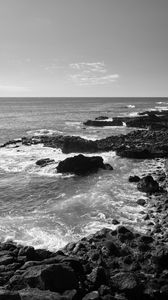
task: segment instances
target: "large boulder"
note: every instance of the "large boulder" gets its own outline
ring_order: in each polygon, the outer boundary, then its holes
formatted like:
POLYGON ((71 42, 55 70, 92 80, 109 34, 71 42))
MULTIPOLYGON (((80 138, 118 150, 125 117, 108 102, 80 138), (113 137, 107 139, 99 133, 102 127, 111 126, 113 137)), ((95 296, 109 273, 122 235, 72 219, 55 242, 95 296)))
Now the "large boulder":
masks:
POLYGON ((61 161, 57 167, 57 171, 60 173, 73 173, 77 175, 85 175, 93 172, 97 172, 99 168, 104 169, 111 169, 108 167, 110 166, 103 163, 103 158, 99 156, 87 157, 81 154, 79 155, 65 159, 66 160, 61 161))
POLYGON ((78 279, 73 269, 68 265, 61 263, 63 264, 56 263, 58 264, 44 265, 39 265, 30 267, 21 275, 17 276, 13 276, 10 280, 10 287, 11 287, 15 290, 19 289, 20 288, 22 289, 26 287, 37 288, 41 290, 49 290, 55 292, 63 292, 67 290, 76 289, 78 288, 78 279))
POLYGON ((151 194, 159 191, 159 184, 154 180, 152 176, 148 175, 149 176, 146 176, 140 179, 140 180, 137 185, 138 190, 146 193, 150 193, 151 194))

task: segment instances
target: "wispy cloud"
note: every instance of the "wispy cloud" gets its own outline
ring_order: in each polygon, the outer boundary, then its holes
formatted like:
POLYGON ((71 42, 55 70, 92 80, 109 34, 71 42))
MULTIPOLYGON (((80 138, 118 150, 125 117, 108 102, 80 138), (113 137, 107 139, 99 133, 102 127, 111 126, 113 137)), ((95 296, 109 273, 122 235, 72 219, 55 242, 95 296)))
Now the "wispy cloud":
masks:
POLYGON ((80 63, 74 63, 70 64, 70 67, 75 70, 80 70, 86 72, 87 70, 88 74, 90 72, 106 73, 107 71, 105 67, 105 66, 104 62, 98 62, 88 63, 82 62, 80 63))
POLYGON ((113 74, 109 73, 106 67, 104 62, 82 62, 78 63, 72 63, 69 65, 72 72, 72 74, 70 74, 70 79, 74 84, 81 85, 103 85, 112 83, 116 82, 119 78, 119 74, 113 74))

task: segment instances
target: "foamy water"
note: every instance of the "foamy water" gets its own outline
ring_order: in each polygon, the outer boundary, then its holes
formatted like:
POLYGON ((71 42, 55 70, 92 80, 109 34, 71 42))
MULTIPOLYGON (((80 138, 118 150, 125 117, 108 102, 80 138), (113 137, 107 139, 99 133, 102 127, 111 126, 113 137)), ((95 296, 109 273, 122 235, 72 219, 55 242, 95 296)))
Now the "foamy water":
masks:
MULTIPOLYGON (((117 219, 120 223, 145 232, 146 226, 141 213, 147 209, 136 204, 138 198, 147 197, 144 193, 138 191, 135 184, 128 182, 128 176, 133 175, 142 176, 164 166, 164 160, 147 160, 143 161, 137 160, 130 160, 119 158, 113 151, 100 154, 106 163, 110 163, 114 167, 113 171, 100 170, 96 173, 83 177, 70 174, 57 174, 56 167, 60 161, 78 153, 63 154, 61 149, 53 149, 49 147, 45 147, 41 144, 29 146, 24 146, 19 143, 17 145, 0 148, 0 203, 1 207, 0 218, 0 235, 1 241, 11 239, 26 245, 32 245, 37 248, 43 247, 52 250, 56 250, 62 247, 69 241, 75 241, 84 236, 104 227, 115 229, 112 219, 117 219), (43 158, 49 158, 55 160, 49 166, 41 167, 36 165, 36 161, 43 158)), ((104 138, 109 135, 128 133, 133 130, 124 126, 99 128, 82 126, 87 119, 93 119, 104 114, 110 120, 117 116, 136 116, 139 112, 152 109, 158 106, 162 109, 168 105, 161 98, 154 101, 143 100, 117 99, 113 101, 109 99, 63 100, 44 99, 40 100, 16 100, 8 100, 0 101, 0 128, 1 132, 0 143, 4 143, 11 139, 18 138, 28 135, 36 136, 58 134, 80 136, 84 138, 94 140, 104 138)))

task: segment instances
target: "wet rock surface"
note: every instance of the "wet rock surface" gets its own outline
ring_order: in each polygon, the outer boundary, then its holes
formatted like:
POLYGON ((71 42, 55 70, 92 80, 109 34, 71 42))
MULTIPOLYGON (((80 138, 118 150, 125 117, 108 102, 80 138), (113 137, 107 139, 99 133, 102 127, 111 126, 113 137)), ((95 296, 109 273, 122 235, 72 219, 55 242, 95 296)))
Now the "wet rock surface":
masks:
POLYGON ((18 245, 10 241, 0 244, 0 299, 14 299, 18 300, 22 299, 73 300, 100 299, 99 300, 111 299, 115 300, 119 299, 132 300, 166 300, 168 295, 168 250, 167 246, 168 240, 168 218, 167 214, 168 204, 168 194, 165 190, 148 196, 146 203, 146 215, 144 215, 148 229, 145 234, 136 232, 119 224, 115 230, 105 228, 75 243, 69 243, 62 249, 56 252, 52 252, 27 246, 18 245))
POLYGON ((157 181, 155 181, 151 175, 147 175, 149 176, 146 176, 140 179, 137 185, 138 190, 139 190, 143 192, 151 194, 154 193, 159 192, 159 185, 157 181))
POLYGON ((86 126, 102 127, 107 126, 123 126, 123 122, 127 127, 141 128, 152 129, 152 130, 156 129, 159 130, 164 129, 168 129, 168 112, 167 110, 157 111, 159 110, 156 110, 152 111, 147 111, 139 113, 136 117, 115 117, 111 120, 113 121, 108 121, 108 117, 102 116, 95 118, 95 120, 89 120, 83 123, 86 126))
POLYGON ((68 158, 60 162, 59 163, 57 167, 57 172, 64 173, 73 173, 77 175, 86 175, 90 173, 97 172, 99 168, 100 169, 110 170, 114 169, 108 164, 104 164, 103 162, 103 158, 99 156, 97 156, 87 157, 81 154, 76 156, 68 158))
POLYGON ((50 135, 52 136, 26 137, 22 138, 22 140, 16 143, 16 141, 11 141, 0 146, 3 147, 14 147, 22 144, 28 146, 39 144, 43 144, 45 147, 60 148, 63 153, 96 153, 108 151, 116 151, 117 155, 128 158, 142 159, 146 159, 161 158, 168 157, 168 130, 136 130, 129 133, 125 135, 111 136, 104 139, 94 141, 88 140, 75 136, 66 136, 50 135))
POLYGON ((55 161, 49 158, 44 158, 46 159, 41 159, 37 161, 36 160, 36 165, 41 166, 39 167, 44 167, 50 164, 55 162, 55 161))

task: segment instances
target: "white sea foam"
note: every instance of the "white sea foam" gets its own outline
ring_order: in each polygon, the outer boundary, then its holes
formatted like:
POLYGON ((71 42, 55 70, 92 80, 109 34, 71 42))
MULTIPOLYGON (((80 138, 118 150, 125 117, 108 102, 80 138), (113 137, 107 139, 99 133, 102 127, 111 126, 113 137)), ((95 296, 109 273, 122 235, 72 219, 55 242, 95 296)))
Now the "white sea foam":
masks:
POLYGON ((164 104, 168 104, 168 102, 166 102, 162 101, 164 102, 160 101, 159 102, 155 102, 160 105, 164 104))
POLYGON ((71 126, 78 127, 79 128, 81 124, 84 124, 82 122, 78 121, 69 121, 65 122, 66 125, 71 126))
MULTIPOLYGON (((90 135, 92 136, 87 135, 89 136, 80 134, 81 139, 82 138, 87 140, 91 140, 94 141, 98 139, 98 135, 90 135)), ((72 136, 79 136, 78 134, 72 134, 72 136)))
POLYGON ((47 137, 47 135, 60 134, 58 135, 62 134, 62 131, 57 130, 45 129, 38 129, 40 130, 35 130, 27 131, 27 134, 31 136, 37 136, 46 135, 47 137))
POLYGON ((155 106, 155 109, 153 110, 163 111, 164 110, 168 110, 168 106, 155 106))
POLYGON ((138 112, 133 112, 129 113, 130 118, 131 117, 135 117, 138 116, 138 112))
POLYGON ((127 108, 135 108, 135 105, 127 105, 127 108))
MULTIPOLYGON (((57 149, 49 147, 44 147, 41 143, 36 145, 27 146, 21 145, 17 148, 7 147, 0 148, 0 168, 7 172, 24 172, 36 174, 43 176, 54 176, 58 177, 63 176, 56 172, 56 167, 60 161, 78 154, 80 153, 74 153, 66 154, 62 153, 61 149, 57 149), (44 167, 37 166, 36 161, 40 159, 44 159, 45 158, 49 158, 54 160, 55 162, 44 167)), ((115 156, 115 152, 111 151, 111 152, 98 153, 103 157, 106 163, 110 157, 115 156)), ((92 156, 95 154, 84 154, 87 156, 92 156)), ((68 177, 74 175, 63 175, 68 177)))

